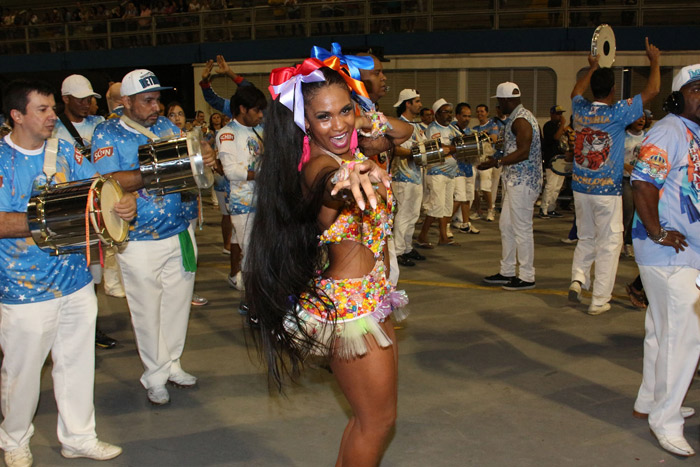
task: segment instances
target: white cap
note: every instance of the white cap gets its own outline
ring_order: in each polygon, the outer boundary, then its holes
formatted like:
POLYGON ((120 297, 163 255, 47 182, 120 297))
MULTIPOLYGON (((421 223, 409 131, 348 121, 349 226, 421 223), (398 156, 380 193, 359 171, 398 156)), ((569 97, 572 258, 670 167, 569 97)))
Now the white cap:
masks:
POLYGON ((400 93, 398 99, 398 101, 392 106, 395 107, 399 107, 403 102, 419 97, 419 93, 416 90, 412 89, 403 89, 400 93))
POLYGON ((492 98, 510 98, 521 97, 521 93, 518 85, 512 82, 503 82, 498 85, 496 95, 492 96, 492 98))
POLYGON ((167 87, 161 86, 159 80, 153 72, 145 69, 137 69, 126 74, 123 78, 121 84, 121 96, 130 96, 145 92, 151 92, 172 89, 172 87, 167 87))
POLYGON ((691 82, 695 81, 700 80, 700 64, 696 64, 694 65, 690 65, 682 68, 678 74, 674 78, 672 84, 672 91, 678 91, 685 85, 691 82))
POLYGON ((74 74, 64 79, 61 89, 61 94, 64 96, 72 96, 79 99, 91 96, 101 98, 101 95, 95 93, 89 80, 82 75, 74 74))
POLYGON ((443 106, 448 105, 452 106, 452 104, 448 102, 443 98, 441 98, 434 102, 433 106, 432 104, 432 109, 435 114, 437 114, 439 109, 443 106))

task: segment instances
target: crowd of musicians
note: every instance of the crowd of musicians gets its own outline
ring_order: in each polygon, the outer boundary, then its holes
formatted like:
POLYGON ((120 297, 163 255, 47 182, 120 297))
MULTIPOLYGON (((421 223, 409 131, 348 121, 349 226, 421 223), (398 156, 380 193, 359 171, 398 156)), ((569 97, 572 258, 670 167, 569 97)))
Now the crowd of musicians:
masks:
POLYGON ((204 195, 220 206, 223 252, 230 256, 229 286, 242 292, 239 308, 264 352, 272 380, 280 384, 286 371, 293 377, 309 355, 325 356, 353 411, 340 446, 337 465, 378 465, 396 417, 397 349, 389 314, 398 320, 408 297, 397 288, 401 268, 416 267, 433 248, 459 248, 457 233, 479 234, 475 220, 498 221, 502 247, 500 269, 482 282, 510 291, 535 289, 533 217, 557 217, 557 197, 569 173, 576 216, 571 242, 576 243, 567 298, 574 303, 583 302, 582 290, 592 289, 585 312, 594 316, 609 311, 620 252, 636 257, 641 276, 627 287, 634 304, 647 309, 642 383, 632 414, 647 421, 663 449, 682 457, 695 455, 683 434, 684 418, 694 415, 694 409, 681 406, 700 358, 699 288, 694 285, 700 271, 700 65, 685 66, 675 76, 665 106, 668 114, 652 127, 644 109, 660 90, 660 51, 646 40, 649 80, 640 94, 619 101, 612 69, 599 66, 599 56, 588 56, 589 68, 573 86, 571 119, 562 106, 554 104, 543 130, 520 98, 531 91, 511 82, 499 83, 490 102, 474 106, 477 125, 471 126, 472 106, 440 99, 427 104, 416 89, 403 89, 393 106, 397 115, 384 115, 376 109, 388 88, 381 61, 371 55, 345 56, 337 43, 330 52, 317 46, 302 64, 272 70, 269 89, 272 99, 230 68, 221 55, 206 64, 199 87, 214 110, 207 124, 203 111, 188 122, 180 102, 160 103, 160 92, 171 88, 148 69, 132 70, 105 92, 111 115, 95 116, 95 101, 102 98, 83 75, 68 75, 60 88, 64 111, 57 115, 53 88, 40 81, 15 80, 3 91, 3 110, 9 132, 0 143, 0 345, 3 350, 0 439, 7 466, 30 466, 34 462, 30 448, 42 366, 51 351, 61 453, 66 458, 112 459, 123 449, 96 438, 93 397, 95 344, 108 349, 117 342, 96 330, 97 304, 94 286, 104 280, 107 293, 126 297, 143 370, 140 380, 152 405, 170 403, 169 387, 189 388, 199 381, 181 366, 191 305, 206 305, 207 299, 194 293, 197 258, 196 230, 204 195), (128 242, 104 245, 104 259, 86 244, 68 254, 56 254, 49 229, 37 232, 27 214, 29 205, 63 184, 110 177, 124 192, 109 209, 128 229, 128 242), (202 164, 216 176, 197 190, 154 191, 143 175, 143 148, 171 147, 187 134, 196 135, 202 164), (238 89, 229 100, 218 96, 210 86, 213 72, 231 77, 238 89), (593 102, 582 96, 590 88, 593 102))

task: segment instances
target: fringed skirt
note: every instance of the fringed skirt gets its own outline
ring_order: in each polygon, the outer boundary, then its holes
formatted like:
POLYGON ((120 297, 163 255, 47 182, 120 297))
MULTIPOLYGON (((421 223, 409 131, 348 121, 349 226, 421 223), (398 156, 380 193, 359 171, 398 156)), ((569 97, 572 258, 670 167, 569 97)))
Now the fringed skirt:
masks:
POLYGON ((393 344, 380 325, 392 314, 397 322, 408 316, 404 307, 408 304, 408 298, 404 290, 398 291, 386 280, 384 263, 379 259, 370 273, 360 278, 338 279, 320 277, 315 280, 317 296, 305 293, 301 295, 292 315, 288 317, 285 325, 288 332, 292 333, 297 341, 315 355, 331 355, 344 359, 351 359, 368 353, 371 338, 383 349, 393 344))

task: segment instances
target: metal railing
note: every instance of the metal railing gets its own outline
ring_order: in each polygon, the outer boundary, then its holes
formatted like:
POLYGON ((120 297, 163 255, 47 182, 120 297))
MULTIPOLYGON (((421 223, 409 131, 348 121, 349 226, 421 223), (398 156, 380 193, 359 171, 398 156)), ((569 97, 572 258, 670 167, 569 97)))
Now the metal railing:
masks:
POLYGON ((344 1, 302 3, 297 9, 281 6, 260 6, 168 15, 12 27, 0 27, 0 54, 26 54, 116 49, 211 42, 226 42, 247 40, 353 34, 403 33, 482 29, 594 27, 603 22, 616 26, 700 25, 700 2, 691 0, 621 0, 563 0, 560 7, 548 7, 549 0, 473 0, 458 3, 450 0, 396 1, 383 0, 344 1))

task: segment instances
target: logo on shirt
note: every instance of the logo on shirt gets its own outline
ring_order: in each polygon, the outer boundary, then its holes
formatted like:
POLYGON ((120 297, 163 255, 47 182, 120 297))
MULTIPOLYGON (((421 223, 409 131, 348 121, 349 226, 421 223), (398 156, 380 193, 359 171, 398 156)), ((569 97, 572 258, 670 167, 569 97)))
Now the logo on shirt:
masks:
POLYGON ((80 165, 82 164, 84 156, 82 155, 83 154, 76 149, 74 151, 74 157, 77 164, 80 165))
POLYGON ((225 141, 234 141, 234 135, 231 133, 223 133, 219 138, 220 143, 222 143, 225 141))
POLYGON ((611 139, 607 132, 596 130, 587 127, 576 133, 576 139, 574 151, 576 163, 582 167, 591 170, 598 170, 607 160, 610 154, 611 146, 611 139))
POLYGON ((439 139, 441 138, 441 134, 439 133, 433 133, 435 134, 431 135, 431 139, 439 139))
POLYGON ((113 154, 113 149, 112 145, 107 147, 101 148, 95 151, 94 155, 93 156, 93 163, 95 163, 104 157, 111 157, 113 154))

